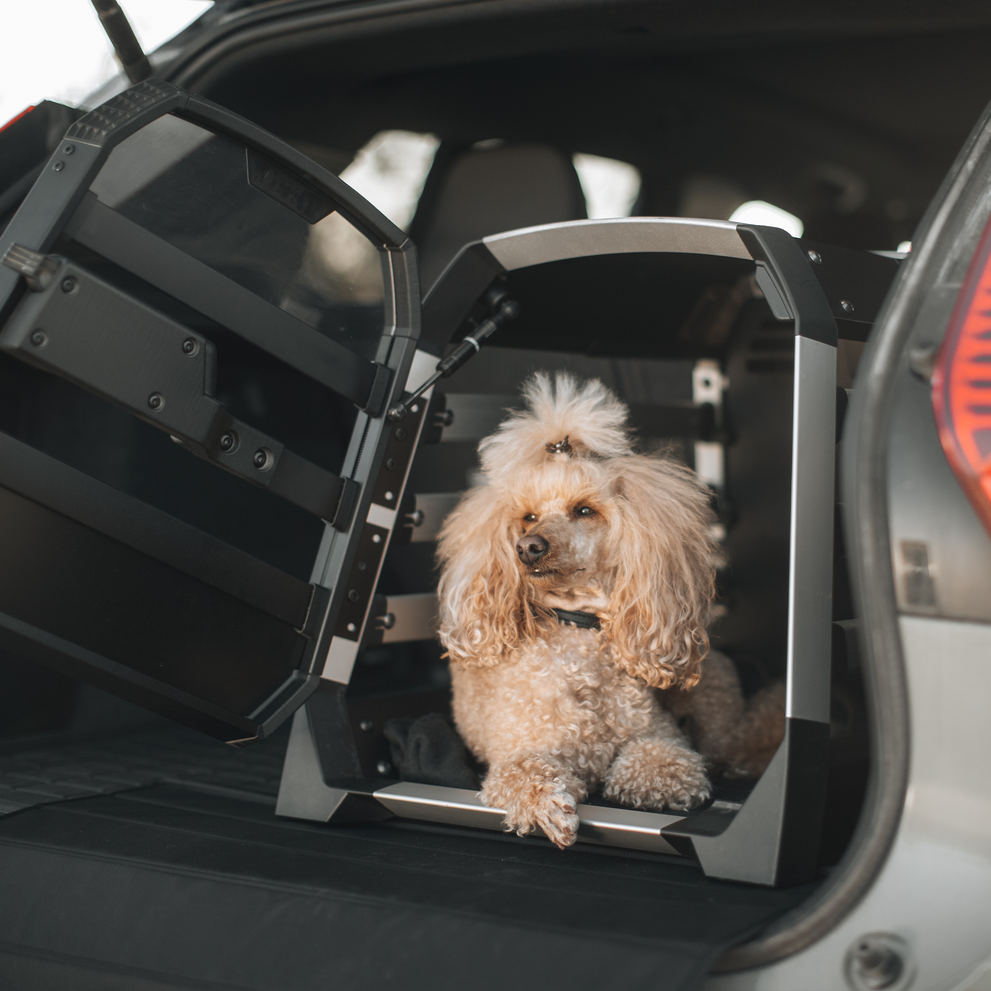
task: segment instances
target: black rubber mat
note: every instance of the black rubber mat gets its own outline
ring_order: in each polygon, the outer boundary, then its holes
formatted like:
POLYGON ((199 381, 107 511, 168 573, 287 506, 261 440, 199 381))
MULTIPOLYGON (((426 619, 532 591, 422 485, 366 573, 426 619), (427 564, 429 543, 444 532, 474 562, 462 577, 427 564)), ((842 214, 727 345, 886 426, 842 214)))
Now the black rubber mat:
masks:
POLYGON ((693 864, 671 857, 580 847, 561 852, 543 840, 395 820, 375 825, 326 826, 276 818, 273 805, 282 745, 278 741, 237 752, 178 730, 19 755, 22 780, 67 788, 124 786, 132 790, 61 800, 53 795, 0 821, 0 988, 91 990, 237 988, 266 991, 467 989, 682 989, 697 986, 721 950, 758 931, 807 896, 814 886, 778 891, 708 880, 693 864))

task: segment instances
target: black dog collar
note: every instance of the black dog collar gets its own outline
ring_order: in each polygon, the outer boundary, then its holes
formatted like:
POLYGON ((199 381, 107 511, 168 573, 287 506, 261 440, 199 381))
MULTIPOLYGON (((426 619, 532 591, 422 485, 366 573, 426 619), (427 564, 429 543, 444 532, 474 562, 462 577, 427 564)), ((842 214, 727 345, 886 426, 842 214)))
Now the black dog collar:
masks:
POLYGON ((600 629, 600 619, 596 614, 583 611, 569 611, 555 608, 553 611, 561 623, 571 624, 581 628, 592 629, 600 629))

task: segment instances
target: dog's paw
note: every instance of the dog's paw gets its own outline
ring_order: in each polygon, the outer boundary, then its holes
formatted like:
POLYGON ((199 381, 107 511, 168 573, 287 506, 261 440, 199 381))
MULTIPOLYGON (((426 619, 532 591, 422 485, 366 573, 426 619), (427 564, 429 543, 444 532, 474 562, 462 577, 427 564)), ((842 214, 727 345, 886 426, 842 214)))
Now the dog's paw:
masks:
POLYGON ((603 795, 607 800, 641 809, 658 810, 662 809, 683 810, 692 809, 709 799, 711 790, 703 759, 701 755, 678 744, 662 740, 642 740, 629 743, 624 747, 607 772, 604 784, 603 795))
POLYGON ((574 844, 577 838, 579 819, 576 811, 577 803, 574 797, 566 792, 547 795, 534 812, 537 824, 545 834, 558 848, 563 849, 574 844))
POLYGON ((484 804, 490 807, 503 809, 505 813, 504 824, 506 830, 525 837, 538 828, 559 848, 564 849, 576 842, 579 820, 576 809, 584 793, 580 782, 540 757, 526 757, 492 769, 484 782, 480 797, 484 804))

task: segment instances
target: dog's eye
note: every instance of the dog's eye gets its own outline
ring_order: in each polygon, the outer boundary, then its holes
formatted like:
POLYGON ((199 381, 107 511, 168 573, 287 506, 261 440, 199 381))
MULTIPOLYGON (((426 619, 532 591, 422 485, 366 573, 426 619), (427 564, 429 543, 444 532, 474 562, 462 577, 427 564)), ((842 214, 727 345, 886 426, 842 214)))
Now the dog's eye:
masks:
POLYGON ((592 508, 588 506, 581 506, 575 510, 575 515, 580 516, 587 517, 591 516, 596 515, 596 511, 592 508))
POLYGON ((523 517, 525 522, 532 522, 536 521, 537 517, 535 514, 529 513, 523 517))

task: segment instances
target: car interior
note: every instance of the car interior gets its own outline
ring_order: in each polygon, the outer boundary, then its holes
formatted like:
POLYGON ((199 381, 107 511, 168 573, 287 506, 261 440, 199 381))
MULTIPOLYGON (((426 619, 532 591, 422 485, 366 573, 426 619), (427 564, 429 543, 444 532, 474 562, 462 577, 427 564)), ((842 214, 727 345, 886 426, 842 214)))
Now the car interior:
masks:
MULTIPOLYGON (((991 69, 982 55, 991 28, 984 13, 822 14, 821 24, 744 23, 725 5, 706 26, 665 6, 581 4, 567 12, 484 13, 469 7, 326 25, 259 20, 218 54, 196 48, 196 24, 176 39, 167 79, 273 135, 299 158, 251 159, 242 193, 218 197, 219 182, 244 171, 243 145, 183 109, 159 118, 117 147, 46 253, 60 258, 59 283, 95 278, 110 298, 146 307, 183 333, 215 377, 212 397, 233 420, 233 450, 203 455, 190 428, 155 425, 154 392, 142 410, 92 371, 54 365, 31 336, 10 345, 18 313, 8 308, 0 355, 0 434, 28 481, 0 480, 7 508, 0 538, 19 564, 3 577, 5 608, 69 640, 84 626, 94 651, 171 685, 170 699, 82 656, 57 664, 9 626, 0 658, 0 825, 29 851, 12 886, 27 892, 40 871, 62 872, 72 851, 131 875, 121 908, 162 900, 185 907, 163 922, 134 921, 135 945, 121 950, 111 929, 30 954, 10 936, 0 958, 26 976, 93 972, 93 987, 124 987, 139 974, 182 988, 197 974, 231 987, 316 987, 343 966, 357 988, 374 960, 446 954, 452 983, 487 965, 487 982, 508 981, 519 953, 535 986, 548 978, 547 941, 583 933, 589 953, 564 965, 575 986, 595 986, 611 973, 645 988, 661 960, 676 987, 693 987, 727 949, 800 913, 849 852, 871 775, 869 722, 838 500, 831 494, 817 511, 831 536, 831 624, 818 631, 829 679, 819 813, 803 838, 811 870, 787 884, 748 884, 707 873, 685 850, 580 844, 560 857, 545 841, 467 827, 461 819, 369 813, 368 797, 400 777, 386 722, 450 708, 448 664, 434 635, 437 530, 461 492, 479 482, 477 446, 519 402, 519 384, 536 369, 599 378, 629 405, 640 451, 663 451, 693 467, 710 487, 724 553, 711 641, 734 660, 746 695, 790 673, 797 320, 775 295, 775 260, 681 250, 589 251, 485 270, 473 245, 507 231, 609 217, 729 219, 744 201, 773 202, 805 223, 799 240, 840 328, 829 411, 838 446, 859 356, 912 234, 987 98, 991 69), (308 629, 301 597, 336 568, 333 595, 365 550, 342 549, 350 465, 374 407, 375 383, 348 391, 345 354, 380 362, 390 297, 365 200, 382 212, 393 252, 415 250, 422 309, 421 349, 433 362, 483 321, 493 285, 521 307, 475 357, 422 401, 404 485, 375 497, 395 511, 340 692, 323 709, 337 737, 313 745, 345 748, 357 763, 331 776, 358 780, 338 815, 310 814, 288 801, 304 682, 320 634, 308 629), (204 576, 207 557, 166 557, 157 603, 114 556, 117 543, 147 550, 153 512, 177 521, 176 548, 201 533, 269 619, 281 608, 279 629, 173 580, 173 572, 204 576), (194 273, 169 274, 107 220, 112 212, 285 316, 284 330, 334 345, 326 373, 264 332, 245 336, 235 302, 194 273), (329 208, 278 185, 308 158, 360 194, 329 208), (122 519, 104 546, 78 540, 73 508, 112 490, 122 519), (244 484, 251 471, 223 462, 239 448, 297 467, 287 481, 244 484), (352 941, 353 960, 316 953, 328 926, 352 941), (252 911, 267 920, 255 946, 243 947, 252 911), (312 950, 269 961, 264 951, 279 942, 312 950), (331 910, 320 891, 346 891, 355 904, 331 910), (330 491, 338 521, 306 494, 330 491), (209 916, 200 941, 182 928, 209 916), (615 945, 626 940, 624 965, 615 971, 615 945), (206 699, 195 715, 181 692, 206 699)), ((11 224, 30 183, 82 112, 53 108, 11 125, 0 140, 34 141, 35 158, 0 173, 0 225, 11 224)), ((81 906, 100 878, 67 872, 66 904, 81 906)), ((754 783, 724 780, 716 801, 743 808, 754 783)))

